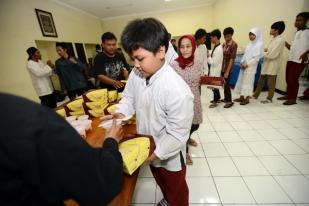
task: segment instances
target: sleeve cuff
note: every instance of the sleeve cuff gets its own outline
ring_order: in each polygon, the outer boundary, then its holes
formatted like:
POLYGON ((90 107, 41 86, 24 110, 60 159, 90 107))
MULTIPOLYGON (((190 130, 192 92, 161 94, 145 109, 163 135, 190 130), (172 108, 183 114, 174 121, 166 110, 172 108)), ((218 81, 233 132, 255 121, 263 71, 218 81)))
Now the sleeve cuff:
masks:
POLYGON ((105 149, 109 149, 113 150, 118 151, 118 145, 117 141, 112 138, 108 137, 107 137, 104 142, 103 144, 103 148, 105 149))

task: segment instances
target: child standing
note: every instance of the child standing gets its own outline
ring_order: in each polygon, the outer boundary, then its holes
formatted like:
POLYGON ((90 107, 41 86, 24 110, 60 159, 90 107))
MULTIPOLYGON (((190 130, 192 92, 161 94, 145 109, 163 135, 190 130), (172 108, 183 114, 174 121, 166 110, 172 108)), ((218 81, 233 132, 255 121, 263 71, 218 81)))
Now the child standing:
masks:
MULTIPOLYGON (((196 47, 196 43, 194 37, 190 35, 185 35, 180 38, 178 43, 178 47, 180 52, 179 57, 171 65, 175 70, 185 81, 189 86, 194 96, 194 114, 190 132, 190 136, 187 143, 197 147, 197 143, 191 138, 191 134, 199 128, 199 126, 202 122, 202 112, 200 88, 200 79, 203 72, 203 61, 200 57, 195 55, 196 47)), ((187 154, 186 156, 187 164, 193 164, 193 160, 189 153, 187 145, 187 154)))
POLYGON ((240 103, 240 105, 245 105, 249 103, 249 96, 251 96, 253 92, 254 80, 257 68, 258 61, 262 57, 263 53, 263 47, 262 36, 261 32, 259 28, 255 27, 250 30, 249 35, 250 42, 249 43, 246 47, 245 52, 241 60, 240 69, 239 75, 237 81, 235 88, 235 91, 240 94, 240 98, 233 100, 240 103))
POLYGON ((185 161, 183 157, 186 151, 186 143, 188 139, 192 122, 193 114, 193 95, 189 87, 185 82, 165 60, 165 54, 169 44, 168 34, 163 24, 157 20, 152 18, 138 19, 131 22, 126 26, 122 34, 121 40, 123 48, 131 57, 134 62, 134 68, 131 73, 127 82, 120 102, 116 107, 116 111, 113 115, 114 118, 119 118, 136 113, 138 133, 152 135, 156 144, 156 148, 147 161, 151 163, 150 167, 153 175, 163 194, 165 201, 171 206, 188 206, 189 196, 188 186, 185 179, 186 173, 186 168, 185 161))

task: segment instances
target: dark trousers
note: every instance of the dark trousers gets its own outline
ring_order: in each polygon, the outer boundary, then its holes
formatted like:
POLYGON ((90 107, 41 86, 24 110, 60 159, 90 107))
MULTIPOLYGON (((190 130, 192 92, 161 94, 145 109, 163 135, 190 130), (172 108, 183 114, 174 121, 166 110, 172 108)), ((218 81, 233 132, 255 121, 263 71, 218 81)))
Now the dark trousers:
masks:
POLYGON ((299 78, 306 65, 305 63, 297 63, 290 61, 288 61, 286 67, 286 74, 287 92, 287 98, 290 100, 296 100, 298 92, 299 86, 299 78))
MULTIPOLYGON (((189 138, 190 139, 193 132, 197 131, 200 125, 198 124, 192 124, 191 127, 190 131, 189 138)), ((189 139, 187 142, 186 149, 186 153, 188 153, 188 143, 189 139)))
POLYGON ((55 93, 52 93, 52 94, 41 96, 39 96, 39 97, 41 101, 41 105, 48 106, 46 107, 52 108, 56 108, 57 106, 57 102, 56 98, 55 93))
POLYGON ((83 88, 79 89, 68 91, 68 96, 70 100, 74 99, 78 96, 83 95, 86 90, 87 92, 87 89, 86 88, 83 88))
MULTIPOLYGON (((225 102, 232 102, 231 87, 230 83, 231 71, 228 76, 228 78, 223 78, 225 79, 224 88, 224 98, 225 102)), ((222 72, 222 76, 224 77, 224 72, 222 72)))
POLYGON ((185 177, 186 175, 186 165, 182 166, 182 170, 175 172, 166 170, 166 169, 161 167, 159 168, 155 168, 157 167, 150 166, 151 171, 154 177, 162 192, 163 196, 168 203, 169 206, 188 206, 189 204, 189 190, 186 181, 185 177))
POLYGON ((213 92, 213 96, 214 98, 213 99, 215 102, 221 99, 221 97, 219 89, 216 88, 212 90, 213 92))
POLYGON ((274 96, 276 80, 277 75, 260 75, 260 76, 257 87, 253 95, 255 98, 259 98, 258 97, 263 88, 264 84, 264 83, 267 77, 268 83, 268 94, 267 99, 272 100, 273 96, 274 96))

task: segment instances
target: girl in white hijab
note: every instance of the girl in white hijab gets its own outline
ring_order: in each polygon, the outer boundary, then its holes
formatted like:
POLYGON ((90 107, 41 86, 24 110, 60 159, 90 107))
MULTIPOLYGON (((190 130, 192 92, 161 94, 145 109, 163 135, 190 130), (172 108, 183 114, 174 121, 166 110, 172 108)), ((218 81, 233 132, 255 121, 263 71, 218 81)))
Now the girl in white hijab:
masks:
POLYGON ((251 29, 249 33, 249 37, 250 41, 246 47, 245 52, 241 60, 240 68, 240 72, 238 78, 235 88, 235 91, 240 94, 240 98, 233 100, 240 103, 240 105, 245 105, 249 103, 249 96, 251 96, 253 92, 254 83, 255 75, 256 72, 259 59, 262 57, 263 53, 263 46, 261 30, 256 27, 251 29))

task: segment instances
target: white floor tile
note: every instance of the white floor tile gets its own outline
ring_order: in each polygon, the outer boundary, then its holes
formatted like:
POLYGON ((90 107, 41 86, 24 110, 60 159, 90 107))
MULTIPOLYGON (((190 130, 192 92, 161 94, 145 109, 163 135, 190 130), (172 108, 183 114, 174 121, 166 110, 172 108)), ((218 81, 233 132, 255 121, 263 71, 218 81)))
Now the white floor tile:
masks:
POLYGON ((199 131, 204 132, 210 131, 214 131, 214 129, 211 123, 209 122, 210 123, 206 123, 200 124, 199 131))
POLYGON ((189 177, 187 178, 187 182, 189 189, 189 202, 192 203, 220 203, 220 200, 217 192, 212 178, 210 177, 189 177))
POLYGON ((279 117, 274 114, 276 113, 270 112, 263 112, 255 114, 262 119, 265 120, 280 119, 279 117))
POLYGON ((269 141, 270 144, 277 149, 280 153, 285 155, 286 154, 305 154, 305 151, 298 146, 293 142, 290 140, 272 140, 274 141, 269 141))
POLYGON ((309 139, 296 139, 298 140, 293 140, 293 142, 294 142, 305 151, 308 153, 309 153, 309 139))
POLYGON ((218 137, 217 132, 212 131, 214 132, 207 131, 209 132, 204 132, 198 131, 199 137, 201 143, 216 143, 221 142, 220 138, 218 137))
POLYGON ((231 122, 232 127, 236 130, 238 131, 245 130, 249 130, 253 128, 246 122, 231 122))
POLYGON ((235 143, 224 143, 224 147, 225 146, 227 150, 231 157, 232 156, 253 156, 253 154, 250 150, 248 146, 243 142, 239 142, 235 143))
POLYGON ((272 175, 290 175, 299 174, 298 170, 282 156, 260 156, 259 158, 260 160, 267 169, 272 175))
POLYGON ((240 117, 245 120, 247 121, 254 120, 262 120, 262 118, 256 114, 240 114, 240 117))
POLYGON ((133 203, 153 203, 155 202, 155 198, 156 184, 154 178, 138 178, 137 181, 132 200, 133 203))
POLYGON ((237 131, 239 135, 240 135, 243 140, 247 142, 248 141, 259 141, 264 140, 263 138, 258 131, 254 130, 244 130, 240 131, 237 131))
POLYGON ((307 121, 303 121, 305 120, 300 118, 297 118, 293 119, 286 119, 286 121, 290 123, 292 126, 297 127, 308 127, 308 123, 307 121))
POLYGON ((225 114, 223 115, 225 119, 229 122, 240 122, 238 121, 242 122, 243 120, 240 116, 236 114, 228 115, 225 114))
POLYGON ((218 131, 217 133, 222 142, 241 142, 243 141, 240 137, 236 131, 218 131))
POLYGON ((271 125, 270 125, 264 121, 262 120, 260 121, 248 121, 248 122, 253 128, 258 130, 261 129, 268 129, 272 128, 271 125))
POLYGON ((244 176, 250 176, 265 175, 269 175, 269 174, 262 164, 260 162, 256 157, 233 157, 233 160, 241 175, 244 176))
POLYGON ((224 116, 218 115, 212 115, 214 116, 209 116, 208 118, 210 122, 226 122, 225 118, 222 117, 224 116))
POLYGON ((255 142, 247 142, 247 143, 250 148, 254 153, 254 154, 258 156, 265 155, 279 155, 279 154, 268 142, 264 141, 259 141, 255 142))
POLYGON ((275 178, 283 188, 288 194, 291 199, 296 203, 309 203, 309 182, 304 176, 300 175, 296 176, 275 176, 275 178))
POLYGON ((257 203, 260 204, 269 203, 267 204, 276 203, 292 203, 291 201, 285 193, 273 178, 274 177, 268 176, 258 176, 256 177, 244 177, 245 182, 249 188, 257 203))
POLYGON ((229 155, 226 150, 223 144, 221 143, 205 143, 207 144, 202 144, 206 157, 220 157, 229 156, 229 155))
POLYGON ((284 156, 299 170, 302 174, 309 174, 309 155, 307 154, 303 154, 305 155, 288 155, 284 156))
POLYGON ((187 165, 187 172, 186 176, 189 177, 210 176, 211 176, 211 174, 207 163, 206 158, 193 158, 193 165, 187 165))
POLYGON ((240 176, 231 158, 229 157, 220 157, 216 158, 207 158, 208 163, 213 176, 224 176, 228 177, 233 176, 240 176))
POLYGON ((224 122, 213 122, 212 124, 214 129, 216 130, 214 131, 232 131, 234 130, 232 126, 231 127, 230 123, 224 122))
POLYGON ((306 138, 309 138, 309 127, 301 127, 297 128, 303 133, 306 134, 306 138))
POLYGON ((255 202, 246 185, 243 181, 241 177, 216 177, 214 178, 218 191, 219 195, 223 204, 227 204, 227 203, 231 204, 235 204, 239 203, 242 204, 246 204, 255 203, 255 202))
POLYGON ((290 118, 288 119, 292 118, 296 118, 297 117, 289 112, 283 111, 279 112, 281 111, 277 112, 272 113, 277 116, 281 119, 285 119, 290 118))
POLYGON ((285 121, 281 119, 276 119, 278 120, 266 120, 266 123, 270 124, 273 128, 292 128, 291 124, 290 124, 285 121))
POLYGON ((303 128, 296 129, 298 128, 288 128, 284 129, 278 129, 278 131, 290 139, 298 139, 309 138, 309 135, 307 135, 300 130, 303 128))
POLYGON ((279 132, 275 129, 264 129, 257 131, 262 135, 264 139, 269 140, 275 140, 288 139, 288 138, 279 132))

